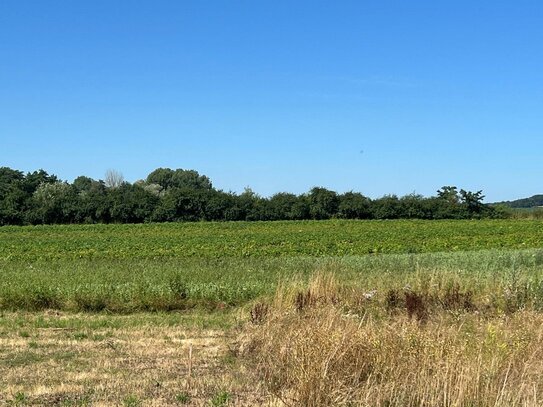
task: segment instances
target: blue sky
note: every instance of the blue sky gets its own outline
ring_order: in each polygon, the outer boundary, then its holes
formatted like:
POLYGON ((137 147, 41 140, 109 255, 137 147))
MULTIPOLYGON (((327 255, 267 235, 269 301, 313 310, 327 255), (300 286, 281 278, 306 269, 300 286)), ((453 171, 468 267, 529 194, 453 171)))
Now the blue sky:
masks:
POLYGON ((109 168, 120 170, 130 182, 142 178, 157 167, 194 169, 209 176, 219 189, 241 191, 246 186, 265 196, 281 191, 302 193, 317 185, 340 191, 357 190, 373 198, 387 193, 432 195, 441 185, 455 185, 471 190, 483 189, 489 201, 517 198, 543 192, 543 1, 383 1, 123 1, 119 0, 67 1, 0 0, 0 165, 27 171, 43 168, 69 181, 82 173, 100 179, 109 168))

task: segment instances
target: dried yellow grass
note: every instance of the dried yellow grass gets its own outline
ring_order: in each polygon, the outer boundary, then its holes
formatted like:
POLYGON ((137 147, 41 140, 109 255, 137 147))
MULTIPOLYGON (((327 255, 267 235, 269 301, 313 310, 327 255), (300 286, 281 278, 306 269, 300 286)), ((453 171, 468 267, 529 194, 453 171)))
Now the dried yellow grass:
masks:
POLYGON ((243 344, 243 353, 269 391, 290 406, 340 406, 344 405, 401 407, 418 406, 482 407, 543 406, 543 315, 537 312, 526 310, 507 316, 501 315, 485 316, 469 312, 455 313, 442 310, 433 313, 422 323, 404 313, 384 313, 385 317, 353 314, 349 309, 349 291, 340 287, 331 275, 317 275, 306 290, 299 291, 306 297, 313 299, 300 308, 298 296, 291 289, 279 292, 262 323, 250 328, 243 344))

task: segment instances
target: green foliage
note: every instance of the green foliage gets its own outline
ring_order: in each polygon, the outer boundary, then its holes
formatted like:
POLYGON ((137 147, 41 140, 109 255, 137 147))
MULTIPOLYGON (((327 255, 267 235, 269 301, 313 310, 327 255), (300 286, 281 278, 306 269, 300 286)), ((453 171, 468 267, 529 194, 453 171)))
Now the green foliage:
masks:
MULTIPOLYGON (((211 222, 125 225, 56 225, 33 227, 0 227, 0 260, 20 260, 87 259, 106 258, 113 259, 136 258, 203 258, 285 256, 301 255, 308 256, 328 256, 361 255, 369 253, 391 253, 453 251, 495 248, 519 249, 539 246, 543 240, 543 225, 541 221, 505 220, 458 221, 448 220, 431 222, 418 220, 368 221, 331 220, 327 221, 234 222, 215 223, 211 222)), ((54 298, 55 292, 43 292, 38 284, 34 297, 54 298)))
POLYGON ((139 223, 143 222, 150 217, 159 200, 157 196, 143 187, 136 184, 132 185, 125 183, 110 192, 109 199, 109 207, 110 217, 113 222, 124 223, 139 223))
POLYGON ((127 313, 141 311, 187 310, 195 307, 216 310, 242 305, 272 292, 278 281, 299 276, 306 276, 329 263, 340 264, 341 275, 368 283, 370 291, 373 276, 397 282, 424 267, 434 270, 446 263, 449 269, 465 271, 464 279, 469 278, 470 273, 487 275, 488 279, 495 282, 505 277, 510 295, 506 300, 501 296, 502 309, 509 309, 528 300, 543 305, 543 284, 536 278, 543 264, 541 250, 525 250, 518 255, 505 250, 540 247, 543 236, 543 221, 514 220, 446 221, 357 221, 335 220, 331 221, 311 221, 149 224, 137 225, 80 225, 0 228, 0 310, 33 310, 56 309, 71 311, 127 313), (534 270, 534 278, 526 279, 517 277, 527 269, 534 270), (461 262, 447 252, 456 252, 461 262), (491 250, 475 254, 469 251, 491 250))
POLYGON ((402 217, 402 207, 401 203, 399 199, 396 195, 387 195, 383 197, 374 201, 373 206, 373 214, 376 219, 397 219, 402 217))
POLYGON ((232 396, 231 395, 228 391, 222 390, 215 394, 212 399, 211 398, 209 405, 215 407, 222 407, 227 405, 230 400, 232 396))
POLYGON ((170 289, 173 295, 179 299, 184 300, 188 298, 189 290, 187 285, 184 281, 183 277, 179 274, 175 274, 170 278, 169 285, 170 289))
POLYGON ((168 168, 158 168, 149 174, 146 180, 147 184, 156 184, 161 186, 165 190, 172 188, 202 190, 208 190, 212 189, 212 184, 208 177, 201 175, 196 171, 192 170, 186 170, 180 169, 172 170, 168 168))
POLYGON ((23 208, 26 198, 26 194, 23 189, 24 175, 21 171, 17 171, 6 167, 0 167, 0 225, 13 224, 21 224, 23 220, 23 208))
POLYGON ((338 214, 340 218, 349 219, 370 219, 372 214, 371 213, 371 200, 359 193, 356 193, 351 191, 344 194, 339 197, 340 201, 338 210, 338 214))
POLYGON ((214 189, 209 178, 192 170, 159 168, 150 173, 146 179, 131 184, 123 181, 121 174, 112 171, 107 174, 106 181, 97 181, 85 176, 77 177, 72 184, 62 182, 55 176, 41 170, 26 174, 3 166, 0 170, 0 225, 43 224, 142 223, 148 222, 211 221, 321 220, 334 218, 355 219, 460 219, 505 217, 507 213, 482 203, 484 197, 481 191, 471 192, 451 186, 441 187, 436 197, 427 198, 413 194, 400 198, 390 194, 374 200, 352 191, 341 195, 322 187, 315 187, 305 194, 278 193, 269 198, 261 197, 247 187, 241 195, 214 189))
POLYGON ((295 195, 290 193, 277 193, 271 197, 268 201, 269 205, 269 215, 266 217, 270 220, 277 220, 286 219, 290 220, 297 219, 302 219, 306 217, 298 215, 295 210, 297 203, 299 198, 295 195))
POLYGON ((461 189, 460 192, 461 202, 467 212, 471 217, 482 216, 486 208, 482 202, 484 198, 484 195, 482 195, 482 191, 472 192, 461 189))
POLYGON ((315 187, 308 193, 309 207, 309 214, 312 219, 330 219, 338 212, 339 202, 339 198, 336 192, 328 190, 325 188, 315 187))
POLYGON ((142 403, 140 399, 136 396, 135 395, 131 395, 126 397, 123 399, 123 406, 128 407, 138 407, 142 405, 142 403))
POLYGON ((520 199, 513 201, 507 201, 498 203, 510 208, 520 208, 527 209, 539 207, 543 207, 543 194, 539 194, 528 198, 520 199))
POLYGON ((7 405, 16 406, 24 406, 28 405, 29 401, 29 400, 25 393, 21 392, 17 392, 19 393, 16 393, 13 399, 14 400, 9 401, 7 405))
POLYGON ((190 394, 184 391, 182 392, 177 394, 175 397, 176 402, 183 405, 185 404, 189 404, 191 399, 190 394))
POLYGON ((33 211, 29 213, 32 215, 31 222, 36 223, 53 224, 70 223, 75 217, 75 212, 77 207, 76 196, 74 189, 69 184, 61 182, 55 182, 53 183, 43 183, 39 185, 33 194, 32 201, 33 211))
POLYGON ((23 190, 30 195, 31 195, 37 190, 40 185, 45 184, 49 184, 59 182, 58 178, 54 175, 50 175, 42 169, 29 173, 26 175, 22 183, 23 190))
POLYGON ((153 213, 152 220, 161 222, 186 221, 197 221, 205 218, 206 209, 207 193, 200 190, 175 187, 166 191, 163 197, 153 213))

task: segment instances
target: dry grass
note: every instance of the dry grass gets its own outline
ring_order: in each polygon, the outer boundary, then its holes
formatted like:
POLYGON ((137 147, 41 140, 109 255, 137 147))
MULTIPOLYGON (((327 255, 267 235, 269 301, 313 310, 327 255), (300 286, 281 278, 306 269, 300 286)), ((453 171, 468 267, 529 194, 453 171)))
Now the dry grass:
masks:
POLYGON ((240 373, 229 348, 232 333, 231 329, 209 329, 162 324, 160 316, 149 316, 152 323, 141 322, 138 316, 70 315, 51 313, 33 313, 22 323, 21 313, 1 315, 4 320, 12 320, 9 329, 0 327, 0 405, 81 406, 156 406, 265 405, 268 401, 260 387, 245 380, 246 376, 240 373), (66 317, 77 322, 67 327, 62 322, 66 317), (39 325, 56 325, 42 328, 39 325), (103 329, 99 325, 110 325, 103 329), (47 324, 39 323, 45 319, 47 324), (189 360, 189 348, 192 354, 189 360))
POLYGON ((495 307, 493 299, 456 284, 423 284, 395 287, 388 285, 367 291, 359 288, 366 285, 341 284, 331 273, 317 273, 309 284, 291 282, 281 285, 274 298, 257 303, 239 319, 238 311, 195 313, 151 313, 124 315, 60 313, 56 311, 0 314, 0 405, 113 406, 252 406, 256 405, 398 407, 495 407, 516 406, 531 407, 543 405, 543 313, 521 302, 521 307, 495 307))
MULTIPOLYGON (((401 302, 406 309, 401 311, 397 308, 381 313, 360 312, 360 295, 354 291, 338 285, 331 275, 318 275, 307 289, 281 290, 261 322, 250 327, 242 341, 242 353, 271 393, 283 400, 286 405, 317 406, 355 405, 360 406, 456 406, 460 407, 543 406, 543 314, 525 309, 508 315, 491 313, 486 315, 468 307, 464 309, 450 309, 443 300, 440 307, 425 305, 426 298, 420 295, 415 309, 424 308, 424 318, 417 317, 416 310, 409 313, 409 302, 414 294, 407 291, 401 302)), ((465 297, 454 290, 442 296, 464 301, 465 297)), ((369 302, 376 301, 368 295, 364 297, 369 302)))

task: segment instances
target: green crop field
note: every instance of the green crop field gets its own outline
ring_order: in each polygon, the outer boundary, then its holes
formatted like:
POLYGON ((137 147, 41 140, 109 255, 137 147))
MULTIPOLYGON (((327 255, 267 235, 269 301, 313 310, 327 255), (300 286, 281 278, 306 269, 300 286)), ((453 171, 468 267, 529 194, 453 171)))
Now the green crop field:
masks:
POLYGON ((382 221, 333 221, 240 222, 218 223, 176 223, 168 224, 57 226, 11 227, 0 228, 0 260, 36 260, 94 258, 121 259, 172 257, 178 258, 201 257, 215 258, 230 257, 346 256, 385 253, 416 253, 450 251, 461 251, 502 248, 507 249, 519 249, 539 247, 543 242, 543 221, 524 220, 430 221, 392 220, 382 221))
POLYGON ((272 292, 279 281, 287 279, 305 279, 318 269, 332 268, 345 280, 363 280, 368 289, 386 282, 399 284, 412 278, 414 269, 455 269, 455 273, 464 272, 464 280, 476 277, 485 283, 510 270, 513 264, 536 267, 540 258, 539 248, 543 239, 543 221, 485 220, 481 221, 339 221, 163 224, 15 227, 0 228, 0 309, 22 310, 57 309, 79 311, 99 311, 124 312, 187 309, 200 306, 209 308, 240 305, 272 292))

